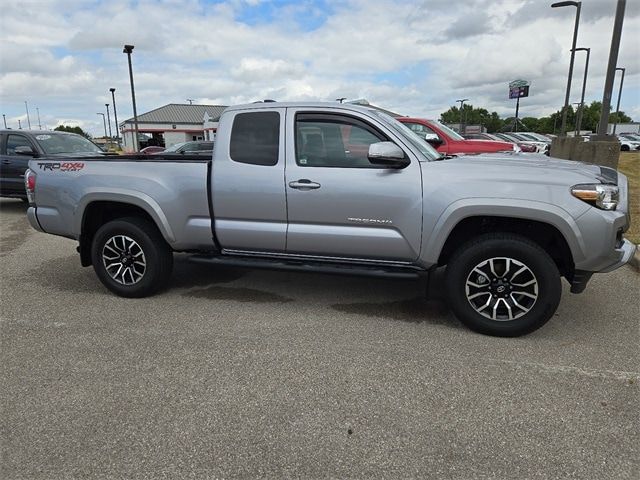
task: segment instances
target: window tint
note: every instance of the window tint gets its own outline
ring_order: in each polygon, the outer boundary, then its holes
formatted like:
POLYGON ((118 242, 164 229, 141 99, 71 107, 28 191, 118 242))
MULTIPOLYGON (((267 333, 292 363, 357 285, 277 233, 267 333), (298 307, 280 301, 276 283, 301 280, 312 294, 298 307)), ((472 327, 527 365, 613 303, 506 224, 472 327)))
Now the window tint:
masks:
POLYGON ((296 163, 301 166, 359 168, 381 168, 370 163, 368 159, 368 152, 370 144, 387 140, 384 135, 377 131, 371 126, 359 120, 337 115, 301 114, 296 117, 296 163))
POLYGON ((33 148, 31 144, 26 137, 20 135, 16 135, 10 134, 7 139, 6 152, 7 155, 15 155, 15 148, 21 146, 27 146, 33 148))
POLYGON ((236 115, 232 129, 230 143, 230 153, 231 159, 237 162, 257 165, 270 166, 276 165, 278 161, 279 151, 280 116, 279 112, 249 112, 236 115))

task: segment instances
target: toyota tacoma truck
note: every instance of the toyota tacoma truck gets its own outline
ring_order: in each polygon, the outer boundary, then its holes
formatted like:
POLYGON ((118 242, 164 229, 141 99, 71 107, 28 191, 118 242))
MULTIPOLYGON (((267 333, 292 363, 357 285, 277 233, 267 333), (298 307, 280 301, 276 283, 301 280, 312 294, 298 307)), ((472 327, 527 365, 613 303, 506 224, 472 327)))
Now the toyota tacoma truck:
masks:
POLYGON ((128 156, 64 161, 42 158, 32 160, 25 181, 30 203, 27 215, 33 229, 77 240, 81 265, 92 266, 105 287, 124 298, 152 295, 168 283, 171 275, 173 252, 189 252, 191 261, 210 265, 379 276, 393 278, 418 278, 441 266, 445 266, 445 286, 451 311, 467 326, 482 333, 500 336, 519 336, 540 327, 554 314, 561 298, 561 277, 568 281, 574 294, 583 291, 593 272, 609 272, 627 263, 636 247, 622 236, 629 225, 626 177, 613 169, 544 157, 529 158, 517 152, 453 158, 441 155, 410 129, 380 111, 345 104, 263 103, 229 107, 221 116, 212 160, 188 156, 178 159, 128 156))

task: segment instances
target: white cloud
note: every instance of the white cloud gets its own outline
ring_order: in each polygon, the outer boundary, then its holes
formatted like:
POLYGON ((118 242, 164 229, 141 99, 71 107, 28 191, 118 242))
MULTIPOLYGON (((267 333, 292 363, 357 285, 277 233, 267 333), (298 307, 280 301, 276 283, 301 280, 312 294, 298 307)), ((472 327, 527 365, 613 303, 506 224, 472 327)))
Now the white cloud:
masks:
MULTIPOLYGON (((108 88, 116 88, 119 120, 131 117, 128 69, 122 46, 126 43, 134 44, 133 63, 138 109, 141 113, 171 102, 183 103, 190 97, 201 103, 230 104, 268 98, 280 100, 333 100, 338 97, 363 98, 389 109, 407 114, 436 117, 458 98, 471 98, 470 103, 511 116, 514 106, 507 98, 507 82, 519 77, 532 81, 531 96, 521 103, 522 114, 536 116, 553 112, 563 103, 572 30, 572 9, 552 9, 542 0, 426 0, 418 3, 397 0, 328 0, 326 4, 309 1, 284 5, 255 0, 238 0, 212 4, 189 1, 113 0, 101 3, 73 0, 47 2, 4 0, 0 44, 0 100, 8 122, 23 116, 25 99, 33 110, 38 105, 49 126, 60 120, 73 121, 100 136, 104 127, 96 113, 112 100, 108 88), (258 14, 253 26, 241 21, 245 9, 280 8, 271 17, 258 14), (304 24, 312 18, 313 27, 304 24)), ((601 100, 615 8, 609 0, 584 1, 579 44, 593 48, 586 101, 601 100)), ((640 120, 640 53, 636 33, 640 27, 639 2, 629 2, 618 64, 627 67, 622 108, 640 120)), ((584 56, 577 56, 571 101, 579 99, 584 56)))

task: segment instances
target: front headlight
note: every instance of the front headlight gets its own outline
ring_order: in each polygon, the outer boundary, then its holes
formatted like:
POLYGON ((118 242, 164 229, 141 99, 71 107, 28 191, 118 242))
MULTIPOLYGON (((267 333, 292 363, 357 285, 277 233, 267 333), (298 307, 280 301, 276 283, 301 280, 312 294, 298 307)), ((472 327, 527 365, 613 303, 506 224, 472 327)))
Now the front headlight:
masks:
POLYGON ((619 201, 619 191, 618 187, 614 185, 598 184, 582 184, 571 187, 571 193, 576 197, 598 208, 605 210, 615 210, 619 201))

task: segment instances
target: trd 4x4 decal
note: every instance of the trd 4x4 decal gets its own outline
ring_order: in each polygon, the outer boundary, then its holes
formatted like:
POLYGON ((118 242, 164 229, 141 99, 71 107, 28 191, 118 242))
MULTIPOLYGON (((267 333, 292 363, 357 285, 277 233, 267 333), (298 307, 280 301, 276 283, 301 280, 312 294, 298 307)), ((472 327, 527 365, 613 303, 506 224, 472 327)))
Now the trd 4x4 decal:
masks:
POLYGON ((77 171, 83 169, 85 164, 82 162, 38 162, 38 165, 41 170, 52 170, 50 171, 58 170, 62 172, 77 171))

